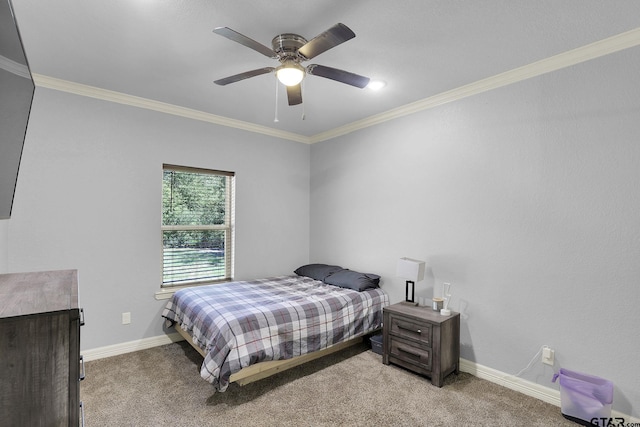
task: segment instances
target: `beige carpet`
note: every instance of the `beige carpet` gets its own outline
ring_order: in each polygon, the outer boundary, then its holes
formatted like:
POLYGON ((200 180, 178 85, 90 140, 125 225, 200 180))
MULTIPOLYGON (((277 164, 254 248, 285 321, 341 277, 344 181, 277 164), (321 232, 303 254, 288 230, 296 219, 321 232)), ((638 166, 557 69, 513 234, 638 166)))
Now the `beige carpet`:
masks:
POLYGON ((86 366, 87 377, 81 384, 81 397, 85 406, 85 420, 88 427, 108 426, 404 426, 576 426, 563 418, 559 408, 464 373, 447 377, 443 388, 433 387, 429 380, 397 367, 383 365, 380 357, 363 344, 306 364, 263 380, 241 387, 233 383, 225 393, 214 393, 211 385, 198 376, 202 357, 184 342, 89 362, 86 366))

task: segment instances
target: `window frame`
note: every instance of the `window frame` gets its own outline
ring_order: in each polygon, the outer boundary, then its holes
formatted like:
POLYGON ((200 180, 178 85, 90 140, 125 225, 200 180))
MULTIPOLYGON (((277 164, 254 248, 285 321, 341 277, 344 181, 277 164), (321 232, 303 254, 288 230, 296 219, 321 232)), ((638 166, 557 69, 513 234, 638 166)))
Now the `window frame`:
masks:
POLYGON ((164 194, 161 195, 161 291, 156 293, 156 299, 162 299, 169 298, 176 290, 187 287, 204 285, 232 281, 233 275, 235 232, 235 172, 175 165, 171 164, 162 164, 162 170, 163 182, 165 172, 170 171, 221 176, 225 177, 225 215, 223 224, 189 225, 164 225, 162 217, 164 208, 164 194), (169 231, 192 231, 224 231, 225 235, 224 244, 224 264, 225 273, 223 278, 194 280, 177 284, 165 283, 164 278, 165 267, 164 256, 164 232, 169 231))

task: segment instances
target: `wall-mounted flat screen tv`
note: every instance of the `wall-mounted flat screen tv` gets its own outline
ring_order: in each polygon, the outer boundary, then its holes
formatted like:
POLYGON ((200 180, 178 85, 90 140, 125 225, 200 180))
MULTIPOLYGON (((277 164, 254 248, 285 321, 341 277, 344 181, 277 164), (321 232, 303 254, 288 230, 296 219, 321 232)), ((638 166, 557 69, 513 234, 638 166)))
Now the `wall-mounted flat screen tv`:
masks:
POLYGON ((10 0, 0 0, 0 219, 10 219, 12 209, 19 168, 30 111, 35 88, 17 26, 10 0))

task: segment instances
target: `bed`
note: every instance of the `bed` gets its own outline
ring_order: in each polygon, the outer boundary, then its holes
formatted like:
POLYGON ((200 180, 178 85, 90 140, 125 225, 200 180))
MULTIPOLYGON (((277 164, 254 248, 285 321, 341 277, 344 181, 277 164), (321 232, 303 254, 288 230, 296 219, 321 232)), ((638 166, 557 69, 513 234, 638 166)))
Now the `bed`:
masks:
POLYGON ((382 328, 382 309, 390 303, 387 294, 378 287, 379 276, 361 273, 322 264, 310 264, 301 267, 292 275, 187 288, 176 291, 163 310, 162 316, 169 326, 173 326, 204 358, 199 374, 219 391, 225 391, 231 381, 242 385, 360 342, 364 336, 382 328))

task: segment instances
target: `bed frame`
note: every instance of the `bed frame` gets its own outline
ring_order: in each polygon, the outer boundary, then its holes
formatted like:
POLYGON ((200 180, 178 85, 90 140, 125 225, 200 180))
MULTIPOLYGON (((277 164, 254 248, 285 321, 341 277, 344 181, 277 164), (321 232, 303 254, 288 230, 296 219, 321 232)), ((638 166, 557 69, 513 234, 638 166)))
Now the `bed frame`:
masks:
MULTIPOLYGON (((364 337, 360 336, 349 340, 335 344, 325 349, 292 358, 292 359, 269 361, 261 362, 251 366, 244 368, 240 371, 231 375, 230 382, 235 382, 242 386, 261 379, 265 378, 307 362, 361 343, 364 337)), ((205 352, 195 343, 190 335, 176 324, 175 330, 193 347, 204 357, 206 357, 205 352)))

